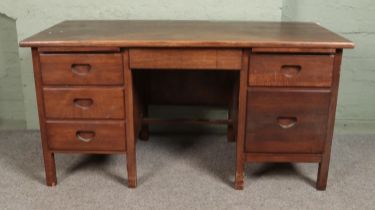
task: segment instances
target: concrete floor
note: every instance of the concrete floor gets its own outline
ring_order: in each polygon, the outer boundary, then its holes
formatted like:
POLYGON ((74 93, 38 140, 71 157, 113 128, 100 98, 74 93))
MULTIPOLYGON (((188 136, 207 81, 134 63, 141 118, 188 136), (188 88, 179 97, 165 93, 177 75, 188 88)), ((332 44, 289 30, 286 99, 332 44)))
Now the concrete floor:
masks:
POLYGON ((56 155, 58 186, 48 188, 44 183, 44 172, 39 131, 0 131, 0 209, 164 209, 305 209, 375 209, 375 134, 360 135, 346 134, 335 135, 334 140, 328 186, 327 191, 318 191, 314 188, 318 164, 248 164, 246 170, 245 189, 241 191, 233 190, 235 158, 235 143, 227 144, 225 135, 202 134, 190 135, 152 135, 149 142, 138 142, 137 153, 139 185, 135 190, 126 187, 126 168, 124 157, 120 155, 56 155))

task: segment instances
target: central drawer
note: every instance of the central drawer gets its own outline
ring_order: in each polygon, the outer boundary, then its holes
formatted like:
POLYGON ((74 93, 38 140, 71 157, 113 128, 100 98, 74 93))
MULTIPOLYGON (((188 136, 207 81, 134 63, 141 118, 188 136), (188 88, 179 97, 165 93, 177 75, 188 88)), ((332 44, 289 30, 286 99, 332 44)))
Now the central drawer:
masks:
POLYGON ((246 133, 245 148, 246 152, 277 153, 322 153, 323 147, 326 137, 330 96, 330 90, 298 89, 277 89, 255 88, 248 91, 247 114, 246 133))
POLYGON ((123 119, 125 115, 124 106, 124 90, 120 87, 114 87, 108 88, 104 87, 100 88, 92 87, 78 88, 71 88, 43 87, 43 93, 46 117, 49 119, 123 119))
POLYGON ((155 48, 151 49, 143 48, 135 48, 129 50, 130 64, 130 68, 135 69, 203 69, 226 70, 240 70, 242 64, 241 60, 242 50, 236 49, 180 49, 182 48, 176 49, 161 49, 155 48))

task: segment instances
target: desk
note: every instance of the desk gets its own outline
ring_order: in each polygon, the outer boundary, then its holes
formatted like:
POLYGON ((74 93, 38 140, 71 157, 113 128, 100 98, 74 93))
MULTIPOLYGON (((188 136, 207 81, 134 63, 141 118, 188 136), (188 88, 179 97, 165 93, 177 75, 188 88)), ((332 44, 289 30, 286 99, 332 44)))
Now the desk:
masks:
POLYGON ((148 140, 148 125, 154 123, 170 123, 223 124, 228 126, 228 141, 236 141, 235 189, 242 189, 244 184, 244 165, 248 162, 313 162, 319 164, 317 189, 322 190, 326 188, 335 116, 342 52, 344 48, 354 48, 353 43, 313 23, 175 21, 65 21, 20 42, 20 46, 32 48, 33 64, 47 185, 52 186, 57 184, 54 153, 117 153, 127 155, 128 187, 136 187, 137 182, 136 167, 136 140, 139 131, 141 139, 148 140), (228 109, 228 118, 216 120, 208 119, 183 119, 167 120, 151 118, 148 113, 149 104, 199 105, 220 106, 228 109))

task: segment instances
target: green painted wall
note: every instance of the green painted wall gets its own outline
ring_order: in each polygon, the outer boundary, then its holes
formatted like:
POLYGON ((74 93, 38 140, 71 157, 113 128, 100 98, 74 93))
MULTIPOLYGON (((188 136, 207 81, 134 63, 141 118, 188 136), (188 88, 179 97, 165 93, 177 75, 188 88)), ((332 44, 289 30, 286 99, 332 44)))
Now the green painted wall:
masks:
MULTIPOLYGON (((81 1, 71 0, 59 1, 31 0, 27 1, 9 0, 0 0, 0 12, 10 17, 5 19, 13 24, 13 29, 4 29, 0 26, 0 37, 10 31, 17 31, 17 36, 12 35, 14 40, 20 40, 65 19, 182 19, 205 20, 233 20, 310 21, 319 22, 324 26, 356 42, 356 50, 345 50, 342 72, 337 118, 337 122, 342 124, 344 129, 348 123, 352 126, 365 127, 370 129, 375 128, 375 93, 374 89, 375 83, 375 53, 374 49, 375 39, 375 1, 371 0, 333 0, 329 1, 319 0, 257 0, 253 1, 243 0, 188 0, 114 0, 110 2, 101 0, 81 1), (14 30, 14 19, 16 23, 17 30, 14 30)), ((0 101, 7 101, 14 109, 19 108, 14 114, 0 106, 0 119, 4 120, 12 117, 21 120, 23 115, 27 123, 27 128, 31 129, 38 128, 34 86, 30 50, 21 48, 19 52, 19 58, 21 69, 21 74, 14 73, 14 80, 19 82, 10 83, 7 79, 4 84, 1 76, 5 71, 0 71, 1 87, 12 88, 17 84, 22 90, 24 96, 23 101, 25 109, 20 106, 19 99, 11 101, 13 96, 22 97, 19 91, 15 94, 8 92, 1 92, 0 101)), ((0 57, 0 63, 2 69, 10 67, 4 67, 4 59, 0 57)), ((16 55, 13 54, 14 65, 17 61, 16 55)), ((4 51, 1 46, 0 54, 4 51)))
POLYGON ((375 49, 375 1, 371 0, 360 0, 356 1, 348 0, 333 0, 329 1, 323 0, 284 0, 283 4, 282 21, 310 21, 317 22, 333 31, 334 31, 355 42, 356 46, 354 50, 348 50, 344 51, 344 57, 342 65, 337 113, 336 121, 344 126, 347 124, 351 126, 367 128, 375 130, 375 49))
POLYGON ((4 15, 0 14, 0 128, 5 128, 9 129, 14 128, 25 128, 25 116, 21 76, 20 71, 20 65, 18 57, 18 48, 16 26, 16 21, 4 15))

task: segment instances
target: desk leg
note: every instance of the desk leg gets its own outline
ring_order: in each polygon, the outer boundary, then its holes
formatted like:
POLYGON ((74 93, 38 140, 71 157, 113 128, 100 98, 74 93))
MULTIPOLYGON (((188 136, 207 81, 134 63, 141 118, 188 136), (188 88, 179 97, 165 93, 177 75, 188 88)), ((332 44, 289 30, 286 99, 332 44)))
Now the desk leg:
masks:
POLYGON ((327 134, 324 151, 321 162, 319 164, 318 174, 316 186, 317 190, 325 190, 327 185, 329 167, 331 152, 331 148, 333 137, 335 120, 338 91, 340 76, 340 69, 342 57, 342 49, 338 49, 334 57, 333 75, 333 79, 331 87, 331 98, 330 105, 329 109, 327 134))
POLYGON ((43 153, 44 164, 45 168, 46 182, 47 186, 54 186, 57 184, 56 171, 54 153, 49 150, 47 141, 46 128, 46 122, 45 124, 46 119, 45 115, 44 110, 42 83, 41 72, 39 60, 39 53, 37 48, 32 48, 32 56, 34 72, 35 85, 37 100, 38 110, 40 129, 41 138, 43 153))
POLYGON ((57 185, 56 170, 55 164, 54 153, 47 151, 43 151, 44 161, 46 178, 46 182, 47 186, 55 186, 57 185))
POLYGON ((129 53, 127 50, 123 52, 124 76, 125 85, 124 89, 125 93, 126 115, 126 139, 127 149, 126 154, 127 160, 128 186, 131 188, 135 188, 137 185, 136 157, 136 131, 137 131, 135 123, 135 110, 137 110, 137 105, 135 102, 135 98, 132 72, 129 66, 129 53))
POLYGON ((328 171, 329 167, 329 163, 330 159, 329 154, 327 157, 323 157, 322 161, 319 164, 318 174, 317 179, 316 188, 319 190, 325 190, 327 185, 328 171))
POLYGON ((244 149, 245 133, 246 117, 247 89, 248 69, 249 55, 249 51, 245 50, 244 49, 242 57, 242 67, 240 73, 239 93, 238 108, 237 118, 238 120, 237 128, 236 151, 236 162, 235 185, 235 189, 242 190, 244 186, 244 179, 245 157, 244 149))
POLYGON ((127 158, 127 162, 128 180, 128 187, 133 188, 135 188, 137 186, 137 182, 136 165, 136 159, 135 152, 133 151, 129 151, 128 149, 128 152, 126 156, 127 158))
POLYGON ((237 154, 236 165, 235 182, 235 189, 239 190, 243 190, 244 186, 244 172, 245 164, 243 156, 244 156, 243 154, 241 155, 237 154), (243 157, 238 157, 241 156, 243 157))

